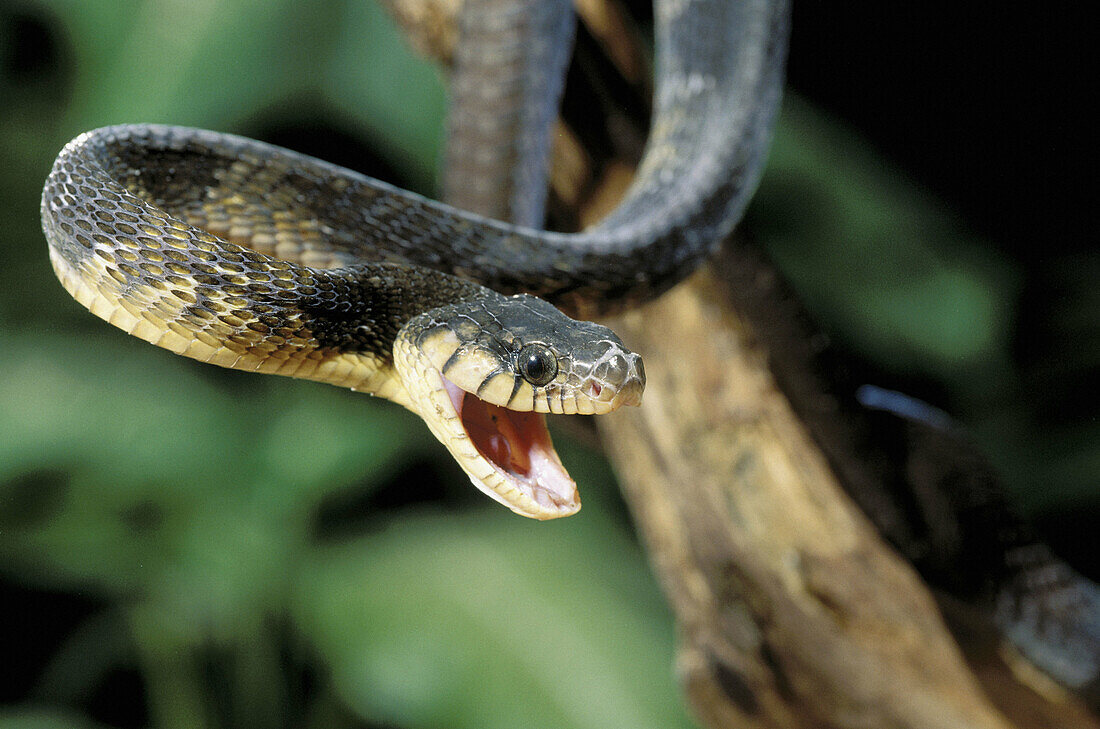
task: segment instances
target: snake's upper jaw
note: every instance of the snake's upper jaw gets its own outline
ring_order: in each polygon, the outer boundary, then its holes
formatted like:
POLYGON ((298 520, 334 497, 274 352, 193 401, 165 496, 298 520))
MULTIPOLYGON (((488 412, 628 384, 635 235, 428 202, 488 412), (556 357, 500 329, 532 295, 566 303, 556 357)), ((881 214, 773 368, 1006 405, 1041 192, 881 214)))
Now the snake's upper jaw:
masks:
POLYGON ((395 347, 395 362, 408 396, 392 398, 420 414, 437 439, 448 449, 476 487, 518 514, 541 520, 559 518, 576 513, 581 506, 576 484, 564 469, 551 441, 543 413, 510 410, 487 402, 453 384, 413 349, 403 347, 400 340, 395 347))

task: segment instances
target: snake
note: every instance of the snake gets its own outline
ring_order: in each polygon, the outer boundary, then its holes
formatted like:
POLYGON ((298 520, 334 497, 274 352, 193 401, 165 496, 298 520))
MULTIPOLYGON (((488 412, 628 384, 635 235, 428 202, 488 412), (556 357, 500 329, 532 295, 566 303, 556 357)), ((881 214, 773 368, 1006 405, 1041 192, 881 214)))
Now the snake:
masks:
MULTIPOLYGON (((225 367, 316 380, 387 398, 418 414, 478 488, 520 515, 544 520, 567 516, 581 508, 576 484, 561 464, 545 425, 545 414, 602 414, 640 402, 646 381, 642 359, 607 327, 566 314, 591 317, 656 297, 692 272, 735 227, 759 178, 780 96, 790 18, 787 0, 658 0, 655 7, 655 91, 650 136, 632 184, 617 208, 597 224, 576 234, 543 231, 550 135, 574 26, 567 0, 465 0, 456 56, 443 188, 445 201, 436 201, 302 154, 235 135, 174 126, 134 124, 105 127, 77 136, 58 155, 42 193, 41 214, 53 269, 66 290, 92 313, 135 336, 184 356, 225 367)), ((1100 676, 1100 590, 1018 529, 1003 548, 994 620, 1005 636, 1036 666, 1093 702, 1100 676)), ((894 412, 949 450, 957 447, 948 420, 919 403, 893 396, 869 406, 894 412)))
MULTIPOLYGON (((566 315, 562 309, 589 317, 656 296, 689 274, 735 226, 759 177, 782 87, 788 20, 786 0, 661 0, 655 14, 655 101, 651 135, 636 177, 620 205, 600 223, 574 234, 539 229, 544 195, 531 190, 546 168, 547 130, 562 82, 542 80, 563 71, 572 10, 566 2, 519 6, 519 12, 491 6, 480 16, 514 53, 489 53, 496 65, 532 87, 525 94, 495 93, 487 116, 514 119, 526 150, 505 163, 529 169, 509 199, 534 198, 524 214, 505 211, 503 220, 427 198, 315 158, 231 134, 168 125, 128 124, 95 129, 75 137, 58 155, 42 191, 41 215, 53 270, 68 293, 97 316, 131 334, 182 356, 225 367, 322 381, 392 400, 420 416, 478 489, 523 516, 547 520, 573 514, 581 507, 576 485, 563 466, 545 424, 545 414, 600 414, 640 402, 645 382, 644 363, 608 327, 566 315)), ((483 70, 474 62, 456 70, 455 88, 484 94, 483 70)))

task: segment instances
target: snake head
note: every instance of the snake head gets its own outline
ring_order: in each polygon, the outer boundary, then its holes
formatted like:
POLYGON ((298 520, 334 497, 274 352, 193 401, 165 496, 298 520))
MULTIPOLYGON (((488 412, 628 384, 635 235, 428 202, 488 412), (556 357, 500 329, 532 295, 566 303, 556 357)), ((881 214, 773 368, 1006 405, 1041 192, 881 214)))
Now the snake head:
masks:
POLYGON ((394 344, 395 365, 412 405, 465 470, 475 486, 521 515, 545 520, 570 515, 581 507, 575 483, 564 469, 550 439, 543 414, 603 414, 623 405, 639 405, 646 378, 640 356, 630 351, 614 333, 602 325, 570 319, 546 301, 527 295, 507 297, 496 295, 436 308, 411 320, 400 332, 394 344))

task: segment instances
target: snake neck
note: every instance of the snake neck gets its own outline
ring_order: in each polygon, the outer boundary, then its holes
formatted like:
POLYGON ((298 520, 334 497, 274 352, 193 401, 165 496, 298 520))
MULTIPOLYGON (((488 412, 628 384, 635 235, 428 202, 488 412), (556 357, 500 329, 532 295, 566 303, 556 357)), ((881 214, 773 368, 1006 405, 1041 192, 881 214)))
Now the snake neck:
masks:
POLYGON ((329 285, 321 287, 312 295, 304 295, 297 306, 309 320, 310 330, 320 346, 343 351, 365 351, 379 353, 386 363, 390 362, 393 345, 402 329, 412 320, 445 306, 453 306, 475 301, 490 301, 504 298, 501 294, 463 279, 426 268, 400 264, 378 263, 358 265, 331 271, 316 271, 312 274, 329 285))

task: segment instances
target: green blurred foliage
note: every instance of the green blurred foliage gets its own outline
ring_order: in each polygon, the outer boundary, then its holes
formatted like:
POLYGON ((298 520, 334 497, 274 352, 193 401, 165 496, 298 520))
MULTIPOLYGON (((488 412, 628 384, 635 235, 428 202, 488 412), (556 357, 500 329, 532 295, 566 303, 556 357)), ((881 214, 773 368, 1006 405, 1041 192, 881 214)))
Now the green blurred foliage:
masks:
POLYGON ((1031 513, 1072 511, 1074 503, 1096 502, 1096 476, 1100 471, 1100 421, 1091 413, 1060 405, 1096 400, 1081 389, 1100 368, 1100 350, 1096 347, 1100 306, 1095 288, 1100 258, 1081 255, 1080 260, 1052 259, 1046 281, 1035 271, 1024 270, 968 229, 966 225, 838 122, 788 93, 762 183, 745 222, 830 334, 899 380, 935 383, 944 405, 964 422, 994 462, 1022 509, 1031 513), (1021 330, 1022 309, 1029 305, 1044 312, 1039 332, 1021 330), (1051 290, 1041 302, 1021 300, 1028 277, 1051 290), (1021 363, 1020 348, 1032 357, 1021 363))
MULTIPOLYGON (((45 654, 20 703, 0 709, 0 728, 102 726, 80 714, 102 683, 121 669, 137 673, 143 707, 106 714, 157 727, 296 726, 529 727, 690 726, 672 678, 673 625, 623 514, 608 467, 584 449, 563 439, 563 456, 582 487, 586 506, 580 516, 546 525, 523 520, 475 494, 447 513, 434 504, 388 508, 370 501, 426 461, 457 489, 472 490, 415 417, 386 403, 316 384, 221 372, 147 346, 98 321, 67 297, 52 276, 38 222, 38 194, 57 149, 81 130, 116 122, 155 121, 247 132, 259 119, 295 115, 305 105, 338 118, 342 128, 367 142, 419 189, 432 188, 445 96, 439 72, 410 53, 382 12, 370 2, 25 0, 0 6, 0 227, 3 243, 0 295, 0 569, 11 584, 90 601, 86 616, 45 654), (361 521, 327 530, 326 515, 342 502, 344 517, 364 504, 361 521), (43 32, 44 48, 26 64, 25 32, 43 32)), ((1007 343, 1020 274, 992 256, 940 207, 815 111, 793 99, 787 103, 769 168, 750 223, 824 321, 882 366, 943 382, 1023 481, 1059 474, 1063 501, 1077 497, 1085 475, 1097 473, 1096 455, 1069 437, 1044 461, 1013 445, 1036 436, 1027 411, 1002 402, 1018 386, 1007 343)), ((1095 443, 1093 429, 1073 437, 1095 443)))
POLYGON ((1005 304, 1014 298, 1018 278, 1006 262, 984 252, 980 242, 968 236, 961 221, 951 219, 936 202, 883 163, 854 137, 794 96, 787 98, 757 205, 783 207, 783 213, 758 214, 756 230, 787 275, 797 282, 811 309, 846 333, 858 348, 895 369, 918 368, 930 376, 960 379, 959 385, 975 387, 982 383, 964 379, 979 372, 987 380, 990 367, 1007 367, 1011 312, 1005 304), (843 295, 836 291, 842 281, 843 295))

